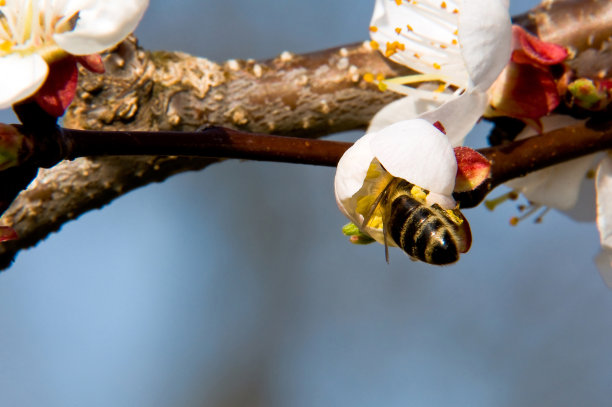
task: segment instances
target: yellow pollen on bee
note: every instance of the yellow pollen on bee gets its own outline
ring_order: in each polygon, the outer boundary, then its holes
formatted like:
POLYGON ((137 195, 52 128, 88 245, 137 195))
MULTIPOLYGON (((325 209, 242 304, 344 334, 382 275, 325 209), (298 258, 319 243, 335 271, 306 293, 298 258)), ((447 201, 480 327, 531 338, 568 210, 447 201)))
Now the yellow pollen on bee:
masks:
POLYGON ((447 7, 447 5, 445 1, 443 1, 440 6, 442 9, 446 9, 447 7))
POLYGON ((388 89, 388 85, 387 84, 383 82, 379 82, 378 85, 379 90, 382 91, 386 91, 388 89))
POLYGON ((415 185, 411 188, 410 193, 414 198, 419 200, 423 202, 425 202, 425 201, 427 197, 427 192, 421 188, 415 185))
POLYGON ((459 225, 460 225, 463 223, 464 219, 456 214, 455 210, 451 209, 447 209, 445 210, 450 219, 452 220, 454 224, 459 225))
POLYGON ((433 65, 434 68, 438 70, 441 69, 441 66, 437 63, 434 62, 433 65))
POLYGON ((371 73, 365 73, 363 76, 364 81, 370 83, 374 82, 374 75, 371 73))
POLYGON ((379 43, 376 41, 372 40, 371 42, 370 40, 370 45, 372 49, 377 50, 379 49, 379 43))
POLYGON ((376 75, 376 80, 379 81, 383 81, 385 79, 384 74, 380 73, 376 75))
POLYGON ((398 28, 395 28, 395 32, 398 34, 402 33, 401 32, 401 28, 400 27, 396 27, 398 28))
POLYGON ((375 26, 370 26, 369 28, 370 32, 377 32, 378 30, 379 29, 375 26))

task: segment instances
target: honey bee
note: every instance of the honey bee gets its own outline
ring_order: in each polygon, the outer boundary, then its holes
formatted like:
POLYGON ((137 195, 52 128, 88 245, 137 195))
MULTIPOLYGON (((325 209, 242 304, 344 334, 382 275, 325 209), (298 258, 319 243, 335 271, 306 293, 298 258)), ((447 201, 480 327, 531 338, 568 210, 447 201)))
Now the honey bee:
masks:
POLYGON ((391 239, 394 243, 410 256, 430 264, 439 265, 449 264, 458 260, 460 254, 468 251, 471 244, 471 231, 467 221, 458 208, 446 210, 436 203, 430 206, 426 205, 425 200, 430 192, 402 179, 394 177, 375 199, 363 221, 362 228, 363 231, 379 206, 382 211, 382 223, 386 260, 389 261, 387 238, 391 239))

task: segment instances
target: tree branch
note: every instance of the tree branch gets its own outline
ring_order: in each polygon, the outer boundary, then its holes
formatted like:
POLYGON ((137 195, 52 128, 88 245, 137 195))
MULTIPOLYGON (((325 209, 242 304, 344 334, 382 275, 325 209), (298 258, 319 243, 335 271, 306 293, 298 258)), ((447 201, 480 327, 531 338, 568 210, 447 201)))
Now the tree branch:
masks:
MULTIPOLYGON (((359 44, 303 55, 284 54, 270 61, 229 61, 222 65, 181 53, 149 52, 140 49, 132 37, 105 56, 106 75, 98 76, 82 71, 78 93, 64 120, 65 127, 102 130, 193 131, 201 126, 216 125, 257 132, 313 138, 340 131, 364 128, 374 113, 398 96, 390 92, 381 92, 361 79, 365 72, 381 73, 388 77, 409 74, 405 68, 391 63, 365 45, 359 44)), ((0 266, 7 266, 18 250, 34 244, 67 221, 91 209, 100 207, 126 192, 152 182, 161 181, 178 172, 201 169, 216 160, 204 158, 152 157, 115 157, 81 158, 40 171, 35 181, 19 195, 0 220, 2 224, 14 227, 21 238, 15 241, 0 244, 0 266)), ((572 1, 553 1, 551 6, 521 20, 536 30, 545 26, 543 20, 532 17, 547 15, 546 26, 552 27, 550 32, 558 32, 554 17, 572 1)), ((610 12, 596 14, 604 33, 612 25, 610 12)), ((582 27, 586 20, 577 14, 574 20, 562 20, 564 31, 567 26, 582 27)), ((559 37, 559 42, 567 43, 582 31, 575 27, 572 33, 559 37)), ((577 61, 587 50, 600 51, 587 41, 584 49, 579 49, 577 61)), ((605 10, 609 10, 610 2, 587 0, 605 10)))

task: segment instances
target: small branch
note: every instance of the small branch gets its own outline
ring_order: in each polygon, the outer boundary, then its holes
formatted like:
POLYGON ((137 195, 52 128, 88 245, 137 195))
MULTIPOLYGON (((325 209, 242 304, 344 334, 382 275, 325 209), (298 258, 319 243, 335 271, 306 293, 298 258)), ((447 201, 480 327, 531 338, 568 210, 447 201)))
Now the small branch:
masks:
POLYGON ((177 132, 161 131, 157 132, 107 131, 94 131, 63 129, 64 149, 67 159, 89 156, 161 155, 245 159, 263 161, 283 162, 330 166, 335 166, 342 155, 351 144, 340 142, 252 133, 220 127, 209 127, 195 132, 177 132))
MULTIPOLYGON (((162 155, 216 158, 226 158, 295 163, 334 167, 351 143, 322 140, 310 140, 257 133, 252 133, 220 127, 210 127, 194 132, 149 132, 119 131, 115 132, 62 129, 57 140, 64 145, 47 150, 53 153, 60 151, 65 155, 59 157, 41 156, 34 156, 32 160, 45 162, 67 158, 72 159, 84 156, 162 155)), ((552 131, 535 137, 477 150, 491 162, 489 179, 475 190, 454 194, 462 208, 474 207, 479 204, 492 189, 507 181, 547 167, 602 150, 612 149, 612 125, 608 123, 595 129, 584 123, 552 131)))
POLYGON ((459 201, 462 208, 469 208, 474 207, 481 203, 489 192, 503 183, 515 178, 523 176, 535 171, 576 158, 603 150, 612 149, 612 125, 608 124, 605 128, 591 128, 581 124, 556 130, 534 137, 494 147, 478 149, 491 163, 490 178, 475 190, 463 193, 456 193, 455 198, 459 201))

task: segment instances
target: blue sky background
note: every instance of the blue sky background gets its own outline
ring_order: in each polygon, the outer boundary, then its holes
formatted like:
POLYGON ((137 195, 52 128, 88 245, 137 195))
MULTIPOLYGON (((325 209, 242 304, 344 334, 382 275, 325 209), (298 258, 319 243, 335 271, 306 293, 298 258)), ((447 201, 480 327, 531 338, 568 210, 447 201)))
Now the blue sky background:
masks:
MULTIPOLYGON (((396 249, 391 251, 391 265, 386 265, 382 245, 352 246, 339 231, 346 221, 336 208, 332 186, 334 169, 282 164, 229 161, 130 193, 103 209, 86 214, 30 250, 21 253, 13 267, 0 275, 0 406, 360 406, 608 406, 612 373, 612 292, 604 285, 592 261, 600 246, 594 223, 578 223, 552 211, 538 226, 529 220, 511 228, 507 221, 518 212, 515 202, 488 213, 483 207, 465 211, 475 236, 472 249, 458 264, 440 269, 412 261, 396 249)), ((365 39, 373 2, 344 0, 299 2, 185 0, 153 1, 137 33, 145 48, 179 50, 221 61, 228 58, 270 58, 285 50, 305 52, 365 39)), ((512 0, 512 13, 527 10, 534 2, 512 0)), ((471 145, 484 146, 484 127, 470 137, 471 145)), ((354 141, 359 132, 334 137, 354 141)))

